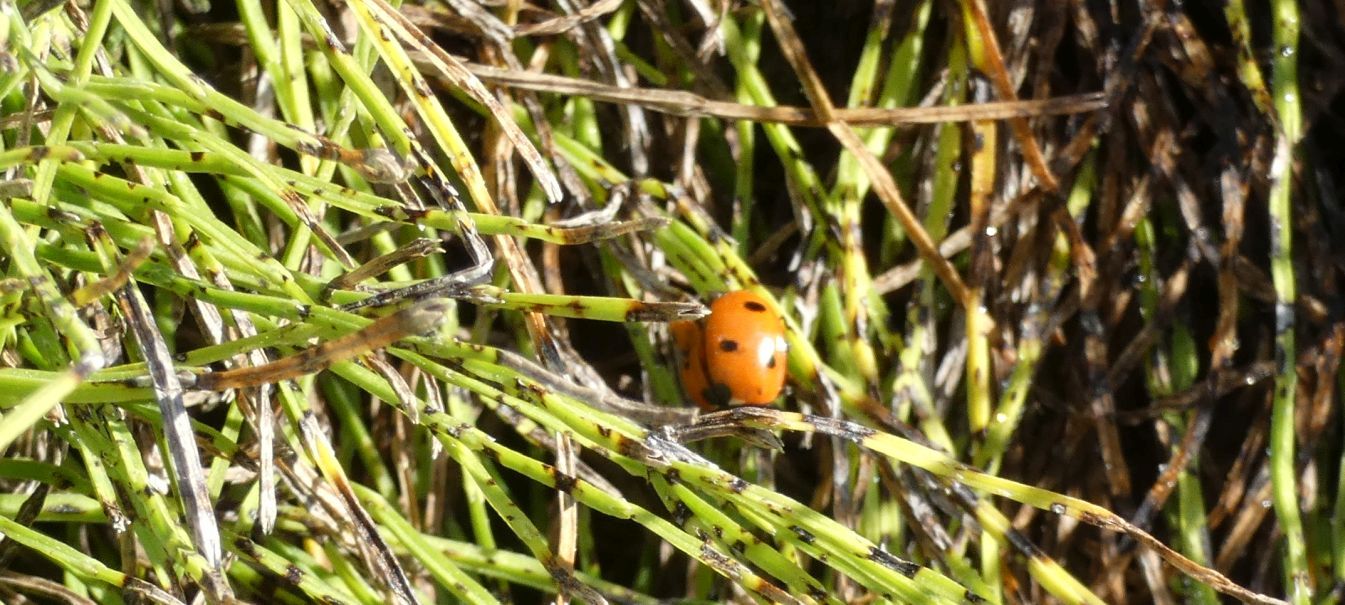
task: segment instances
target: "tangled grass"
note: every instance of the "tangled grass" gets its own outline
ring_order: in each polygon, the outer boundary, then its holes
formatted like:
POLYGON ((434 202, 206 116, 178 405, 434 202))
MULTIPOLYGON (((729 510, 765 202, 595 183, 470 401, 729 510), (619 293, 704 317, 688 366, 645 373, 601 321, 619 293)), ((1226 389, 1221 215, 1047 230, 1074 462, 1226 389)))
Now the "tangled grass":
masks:
POLYGON ((1345 590, 1345 509, 1340 422, 1342 196, 1337 187, 1345 22, 1326 2, 1180 3, 612 0, 271 3, 0 0, 0 413, 0 600, 13 603, 452 602, 1176 602, 1337 603, 1345 590), (790 385, 775 407, 699 412, 680 391, 666 323, 703 316, 714 295, 737 288, 762 293, 788 325, 790 385))

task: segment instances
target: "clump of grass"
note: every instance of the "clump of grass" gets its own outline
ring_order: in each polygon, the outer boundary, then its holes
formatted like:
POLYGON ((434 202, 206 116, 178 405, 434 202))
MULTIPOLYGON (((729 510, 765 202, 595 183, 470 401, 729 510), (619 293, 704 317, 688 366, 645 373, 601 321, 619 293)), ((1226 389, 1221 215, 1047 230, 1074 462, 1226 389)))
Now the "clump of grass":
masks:
POLYGON ((1340 91, 1341 26, 1316 5, 1276 0, 1264 16, 1236 1, 1223 7, 988 6, 984 3, 599 2, 394 4, 381 0, 153 4, 0 0, 0 268, 0 451, 0 599, 87 602, 713 602, 1218 602, 1221 593, 1249 602, 1336 602, 1345 576, 1338 394, 1342 329, 1332 237, 1340 227, 1331 112, 1340 91), (703 316, 713 296, 736 288, 760 292, 788 326, 790 387, 775 407, 698 412, 681 392, 665 324, 703 316))

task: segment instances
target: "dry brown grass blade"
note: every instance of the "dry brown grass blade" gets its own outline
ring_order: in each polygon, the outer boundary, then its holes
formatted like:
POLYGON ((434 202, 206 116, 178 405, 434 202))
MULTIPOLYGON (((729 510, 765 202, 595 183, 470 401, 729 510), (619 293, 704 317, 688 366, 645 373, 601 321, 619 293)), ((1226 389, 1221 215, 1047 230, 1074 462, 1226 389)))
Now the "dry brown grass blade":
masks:
MULTIPOLYGON (((557 491, 557 535, 554 547, 557 564, 568 570, 573 570, 575 566, 575 559, 578 547, 579 513, 575 499, 567 491, 557 491)), ((567 433, 559 432, 555 435, 556 472, 571 477, 576 476, 577 451, 572 439, 567 433)), ((558 605, 565 605, 569 603, 570 595, 561 590, 553 601, 558 605)))
MULTIPOLYGON (((137 282, 127 279, 113 293, 118 306, 143 355, 149 381, 152 386, 155 401, 163 418, 165 440, 176 478, 176 484, 195 548, 212 568, 207 574, 221 573, 224 567, 223 548, 218 524, 202 470, 201 458, 184 400, 184 388, 174 369, 174 362, 166 340, 153 319, 153 314, 137 282)), ((117 249, 110 235, 100 223, 93 223, 86 233, 92 247, 113 255, 117 249)), ((211 584, 211 589, 220 591, 208 595, 208 601, 227 602, 234 598, 228 583, 211 584)), ((105 262, 112 263, 119 269, 128 264, 109 257, 105 262)), ((137 256, 144 256, 143 245, 137 256)))
POLYGON ((146 238, 140 241, 136 248, 130 250, 117 266, 116 271, 110 275, 71 292, 69 298, 74 305, 82 307, 120 288, 128 282, 137 267, 147 260, 154 249, 154 243, 152 239, 146 238))
POLYGON ((1285 605, 1285 601, 1251 591, 1233 582, 1213 568, 1200 565, 1169 547, 1140 528, 1118 519, 1115 524, 1107 523, 1098 526, 1116 529, 1135 539, 1146 547, 1155 551, 1169 564, 1193 578, 1212 587, 1219 592, 1232 596, 1245 603, 1252 603, 1264 605, 1285 605))
POLYGON ((937 246, 919 220, 903 200, 900 191, 887 168, 866 148, 863 142, 849 125, 835 117, 835 107, 812 66, 797 34, 774 0, 763 0, 762 6, 780 47, 799 78, 805 92, 817 113, 827 124, 827 128, 859 162, 873 184, 874 190, 884 205, 900 223, 923 260, 929 265, 952 296, 961 306, 968 303, 967 287, 951 263, 940 254, 937 246))
MULTIPOLYGON (((988 19, 982 0, 963 0, 964 7, 971 13, 974 24, 980 36, 988 73, 999 95, 1008 101, 1016 100, 1017 96, 1008 75, 995 33, 988 19)), ((1025 118, 1012 118, 1010 122, 1012 130, 1033 173, 1047 192, 1058 191, 1059 185, 1047 163, 1030 125, 1025 118)))
MULTIPOLYGON (((0 583, 5 589, 0 595, 14 600, 10 602, 21 603, 25 601, 27 597, 19 597, 22 594, 45 597, 55 602, 65 603, 69 605, 97 605, 97 602, 78 593, 74 590, 54 581, 42 577, 8 571, 2 571, 0 575, 0 583)), ((6 546, 12 545, 14 541, 6 540, 6 546)))
POLYGON ((197 375, 193 386, 199 390, 216 391, 271 384, 315 373, 332 365, 384 347, 405 337, 431 331, 444 320, 447 308, 441 299, 429 299, 377 320, 359 331, 315 345, 301 352, 261 366, 253 366, 197 375))
POLYGON ((517 36, 560 34, 588 22, 602 17, 614 11, 621 6, 624 0, 599 0, 573 14, 559 17, 536 23, 515 26, 514 30, 517 36))
POLYGON ((391 25, 391 29, 412 49, 421 53, 435 69, 434 73, 449 82, 486 108, 504 134, 508 137, 532 172, 538 183, 551 201, 556 202, 562 199, 563 191, 558 180, 541 154, 518 126, 509 110, 474 76, 456 59, 427 36, 408 18, 384 0, 368 0, 370 5, 391 25))
MULTIPOLYGON (((584 79, 499 68, 468 62, 466 67, 485 82, 524 90, 581 96, 604 102, 637 105, 656 111, 678 116, 713 117, 809 127, 826 127, 827 121, 811 108, 788 106, 763 107, 710 99, 689 91, 648 88, 622 88, 584 79)), ((832 107, 831 116, 855 126, 886 126, 1011 119, 1022 117, 1079 114, 1105 109, 1107 105, 1102 93, 1088 93, 1038 100, 1015 100, 951 106, 883 108, 865 107, 832 107)))
POLYGON ((327 291, 356 288, 360 282, 385 273, 393 268, 419 258, 423 258, 442 251, 438 241, 427 238, 418 238, 390 252, 364 262, 354 269, 330 280, 327 286, 327 291))

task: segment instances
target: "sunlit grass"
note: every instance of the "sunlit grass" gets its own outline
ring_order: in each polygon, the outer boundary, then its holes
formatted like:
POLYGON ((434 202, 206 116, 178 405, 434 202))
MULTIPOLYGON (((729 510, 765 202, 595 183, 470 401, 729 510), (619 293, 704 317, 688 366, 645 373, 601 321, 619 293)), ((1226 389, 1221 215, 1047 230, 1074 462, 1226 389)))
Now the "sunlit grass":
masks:
POLYGON ((1252 602, 1334 602, 1345 573, 1339 480, 1340 328, 1332 249, 1334 173, 1307 177, 1340 155, 1314 120, 1329 100, 1302 98, 1301 81, 1332 91, 1339 43, 1322 37, 1304 62, 1299 37, 1331 29, 1317 7, 1276 0, 1272 28, 1232 1, 1222 11, 1115 17, 1096 7, 1021 6, 1012 16, 977 0, 852 5, 622 1, 528 5, 252 2, 210 6, 95 0, 84 6, 0 0, 0 304, 0 535, 0 602, 33 597, 88 602, 557 602, 1216 602, 1221 594, 1252 602), (713 296, 735 288, 759 292, 788 327, 790 385, 775 407, 698 412, 681 393, 665 323, 702 317, 713 296))

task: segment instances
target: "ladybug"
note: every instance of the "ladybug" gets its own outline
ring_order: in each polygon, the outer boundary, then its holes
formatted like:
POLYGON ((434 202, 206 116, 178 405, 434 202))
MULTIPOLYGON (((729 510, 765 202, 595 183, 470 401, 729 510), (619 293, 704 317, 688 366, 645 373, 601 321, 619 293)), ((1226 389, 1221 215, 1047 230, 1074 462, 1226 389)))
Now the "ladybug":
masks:
POLYGON ((684 391, 697 405, 708 411, 731 404, 768 405, 781 393, 786 377, 786 332, 783 320, 760 295, 746 291, 732 291, 712 302, 709 317, 699 322, 683 321, 671 323, 670 330, 679 355, 681 380, 684 391))

